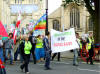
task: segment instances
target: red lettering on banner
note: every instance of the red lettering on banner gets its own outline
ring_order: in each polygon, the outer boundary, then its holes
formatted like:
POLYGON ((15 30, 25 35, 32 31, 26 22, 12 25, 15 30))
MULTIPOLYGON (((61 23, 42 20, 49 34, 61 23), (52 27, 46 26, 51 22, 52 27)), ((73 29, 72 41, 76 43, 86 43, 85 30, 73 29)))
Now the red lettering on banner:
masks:
POLYGON ((72 44, 72 42, 66 42, 62 43, 54 43, 55 48, 57 46, 71 46, 72 44))

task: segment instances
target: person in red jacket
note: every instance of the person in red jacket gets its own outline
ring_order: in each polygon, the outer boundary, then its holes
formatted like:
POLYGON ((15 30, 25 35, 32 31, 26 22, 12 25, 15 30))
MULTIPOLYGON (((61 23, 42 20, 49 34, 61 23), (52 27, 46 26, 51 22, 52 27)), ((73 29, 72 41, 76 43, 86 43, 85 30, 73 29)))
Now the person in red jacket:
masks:
POLYGON ((0 58, 0 74, 6 74, 5 66, 3 64, 2 60, 0 58))

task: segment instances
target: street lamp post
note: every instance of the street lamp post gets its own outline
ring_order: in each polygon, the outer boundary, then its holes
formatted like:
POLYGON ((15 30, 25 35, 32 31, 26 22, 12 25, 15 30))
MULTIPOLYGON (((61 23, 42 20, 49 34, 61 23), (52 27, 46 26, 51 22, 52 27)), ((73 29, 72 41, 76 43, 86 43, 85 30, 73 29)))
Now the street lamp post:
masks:
POLYGON ((48 30, 48 0, 46 0, 46 25, 45 34, 47 34, 48 30))
POLYGON ((65 0, 63 0, 62 3, 61 7, 62 6, 61 18, 62 30, 64 33, 64 5, 66 4, 65 0))

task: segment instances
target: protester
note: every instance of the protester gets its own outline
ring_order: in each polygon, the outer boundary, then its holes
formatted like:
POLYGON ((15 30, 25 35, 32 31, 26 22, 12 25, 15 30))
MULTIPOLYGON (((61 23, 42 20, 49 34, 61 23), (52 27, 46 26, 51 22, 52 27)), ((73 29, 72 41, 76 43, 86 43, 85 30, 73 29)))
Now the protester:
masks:
POLYGON ((50 56, 51 50, 49 44, 49 39, 48 38, 50 37, 50 33, 49 32, 46 34, 46 38, 45 36, 43 40, 45 52, 45 70, 50 70, 51 69, 50 66, 50 62, 51 54, 50 56))
POLYGON ((36 40, 35 36, 33 36, 33 32, 30 32, 29 41, 31 42, 32 46, 31 52, 33 56, 34 64, 36 64, 36 61, 35 52, 36 40))
POLYGON ((20 67, 22 71, 25 67, 25 73, 28 74, 29 74, 29 72, 28 65, 30 60, 30 56, 31 52, 30 53, 32 46, 31 44, 28 40, 28 36, 25 36, 25 41, 23 49, 24 47, 24 54, 22 51, 23 55, 22 53, 23 56, 24 62, 20 67))
POLYGON ((93 65, 93 58, 92 60, 94 53, 94 49, 93 44, 94 46, 94 41, 92 31, 91 33, 90 31, 89 36, 87 40, 87 44, 86 49, 87 49, 89 53, 89 57, 87 59, 87 65, 89 60, 90 60, 90 64, 93 65))
POLYGON ((45 55, 44 49, 43 46, 43 40, 39 34, 37 37, 35 52, 35 54, 37 62, 43 61, 43 59, 45 55))
MULTIPOLYGON (((13 63, 13 57, 14 55, 13 50, 14 46, 14 42, 12 38, 13 38, 13 34, 11 33, 9 33, 9 35, 8 39, 4 40, 5 48, 5 50, 6 54, 5 52, 6 57, 4 58, 8 59, 8 55, 9 57, 11 66, 13 63)), ((6 63, 6 60, 5 61, 6 63)))
POLYGON ((20 39, 19 49, 20 55, 20 59, 21 63, 23 63, 24 51, 25 39, 23 35, 20 39))
POLYGON ((19 54, 20 56, 20 60, 22 63, 22 58, 20 54, 20 49, 21 51, 20 46, 20 45, 23 40, 22 36, 23 37, 21 34, 20 37, 17 38, 15 47, 14 48, 15 53, 14 54, 14 61, 17 61, 18 59, 17 60, 18 56, 19 54))
POLYGON ((3 47, 2 36, 0 34, 0 58, 2 61, 3 63, 4 61, 3 50, 2 45, 3 47))
MULTIPOLYGON (((74 52, 74 57, 73 62, 73 66, 78 66, 78 48, 73 50, 74 52)), ((80 47, 80 44, 79 33, 76 33, 76 36, 77 42, 79 45, 80 47)))

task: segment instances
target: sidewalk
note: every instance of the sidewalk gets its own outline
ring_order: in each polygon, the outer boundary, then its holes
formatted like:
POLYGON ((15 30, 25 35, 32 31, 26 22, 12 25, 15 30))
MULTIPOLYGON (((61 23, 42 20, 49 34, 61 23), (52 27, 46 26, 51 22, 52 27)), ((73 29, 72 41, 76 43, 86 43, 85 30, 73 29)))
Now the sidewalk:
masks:
MULTIPOLYGON (((67 61, 68 60, 73 61, 73 56, 74 56, 73 52, 68 51, 66 52, 61 53, 61 61, 67 61)), ((84 63, 87 63, 85 62, 84 62, 80 56, 78 58, 79 62, 80 61, 84 63)), ((99 61, 95 60, 94 62, 95 64, 99 64, 100 66, 100 60, 99 61)), ((55 59, 56 61, 56 57, 57 57, 56 55, 55 59)), ((98 57, 100 58, 100 56, 98 57)))

